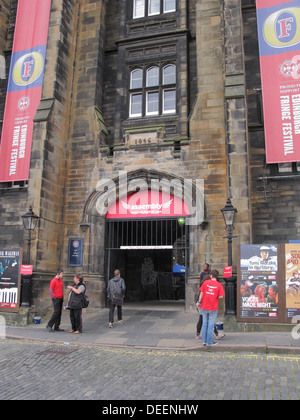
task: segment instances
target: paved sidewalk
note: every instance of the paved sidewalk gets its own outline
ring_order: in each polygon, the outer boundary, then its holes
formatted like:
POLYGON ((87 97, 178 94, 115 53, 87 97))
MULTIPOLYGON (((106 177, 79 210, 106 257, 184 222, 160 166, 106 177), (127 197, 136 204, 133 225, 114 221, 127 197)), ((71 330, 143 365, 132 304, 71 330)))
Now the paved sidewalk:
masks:
MULTIPOLYGON (((24 327, 6 327, 6 338, 14 338, 38 340, 69 344, 83 344, 114 347, 124 347, 208 351, 207 348, 202 346, 201 340, 195 340, 196 324, 198 320, 198 313, 185 313, 183 305, 179 304, 162 304, 162 306, 153 306, 149 304, 124 304, 123 311, 124 322, 121 324, 115 323, 113 328, 108 328, 108 309, 96 310, 84 310, 83 317, 83 334, 74 334, 66 332, 70 329, 69 311, 63 311, 61 328, 65 328, 64 332, 49 333, 46 329, 46 325, 51 315, 42 319, 40 324, 34 324, 24 327)), ((261 353, 289 353, 296 354, 300 353, 300 331, 297 335, 299 339, 294 340, 292 336, 292 330, 295 325, 291 326, 291 332, 260 332, 254 333, 228 332, 223 339, 218 341, 218 345, 211 348, 211 351, 227 351, 238 352, 243 351, 261 353)))

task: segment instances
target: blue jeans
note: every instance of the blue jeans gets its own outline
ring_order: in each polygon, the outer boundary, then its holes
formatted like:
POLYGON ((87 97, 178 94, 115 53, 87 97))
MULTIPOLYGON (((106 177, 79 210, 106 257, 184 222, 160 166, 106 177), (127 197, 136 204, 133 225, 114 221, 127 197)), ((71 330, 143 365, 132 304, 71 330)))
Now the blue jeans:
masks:
POLYGON ((214 325, 217 318, 218 312, 218 310, 214 311, 212 311, 201 309, 201 313, 203 317, 202 336, 202 343, 208 345, 212 345, 213 341, 214 329, 214 325))

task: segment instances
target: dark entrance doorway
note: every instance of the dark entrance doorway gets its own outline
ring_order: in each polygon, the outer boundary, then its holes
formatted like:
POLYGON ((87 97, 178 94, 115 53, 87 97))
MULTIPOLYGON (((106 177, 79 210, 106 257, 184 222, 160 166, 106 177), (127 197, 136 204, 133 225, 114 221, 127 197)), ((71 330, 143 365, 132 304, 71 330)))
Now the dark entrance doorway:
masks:
POLYGON ((112 277, 115 268, 119 268, 126 282, 127 291, 125 301, 166 300, 177 300, 185 298, 185 272, 173 274, 173 266, 180 263, 187 271, 188 253, 188 227, 183 219, 174 218, 170 219, 107 220, 106 238, 107 248, 107 280, 112 277))

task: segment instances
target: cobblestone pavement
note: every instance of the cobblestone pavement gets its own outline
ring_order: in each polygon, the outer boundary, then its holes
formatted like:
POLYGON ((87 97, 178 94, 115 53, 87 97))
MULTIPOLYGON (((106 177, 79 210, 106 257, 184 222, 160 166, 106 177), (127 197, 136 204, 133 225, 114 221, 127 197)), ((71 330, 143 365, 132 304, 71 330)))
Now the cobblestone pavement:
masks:
POLYGON ((253 354, 221 352, 215 353, 188 351, 118 348, 77 344, 63 344, 22 340, 4 339, 0 341, 0 400, 26 400, 30 399, 45 400, 132 400, 149 400, 153 401, 180 400, 257 400, 285 399, 298 400, 300 395, 300 356, 253 354))

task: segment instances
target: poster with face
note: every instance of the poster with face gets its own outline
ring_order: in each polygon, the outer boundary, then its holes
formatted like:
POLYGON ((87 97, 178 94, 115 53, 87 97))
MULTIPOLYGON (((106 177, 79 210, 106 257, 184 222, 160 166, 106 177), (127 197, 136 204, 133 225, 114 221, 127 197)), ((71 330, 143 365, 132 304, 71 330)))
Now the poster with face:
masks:
POLYGON ((20 248, 0 248, 0 310, 16 311, 19 307, 20 295, 19 291, 20 289, 20 248))
POLYGON ((246 318, 278 318, 278 293, 277 270, 278 266, 277 251, 277 245, 241 245, 241 258, 240 262, 241 276, 240 293, 241 317, 246 318))
POLYGON ((286 295, 286 303, 287 317, 291 318, 295 316, 300 315, 300 244, 285 244, 285 273, 286 295))

